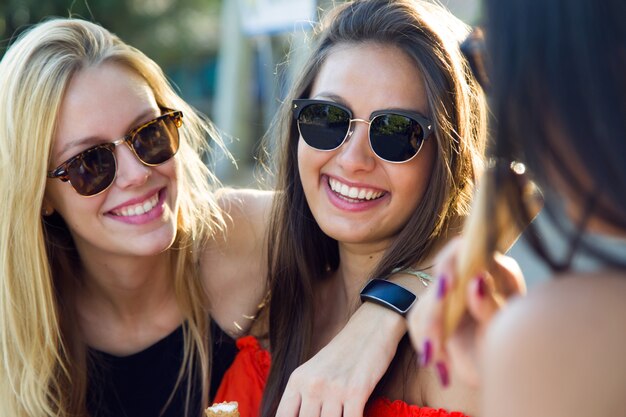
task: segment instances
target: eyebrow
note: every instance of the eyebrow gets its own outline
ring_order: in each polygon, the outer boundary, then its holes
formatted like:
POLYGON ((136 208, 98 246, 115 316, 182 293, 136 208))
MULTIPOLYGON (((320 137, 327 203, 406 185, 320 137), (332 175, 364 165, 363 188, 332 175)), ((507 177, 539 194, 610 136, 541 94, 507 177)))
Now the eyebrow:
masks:
POLYGON ((347 106, 347 105, 346 101, 340 96, 332 93, 323 92, 321 92, 317 94, 311 99, 328 99, 347 106))
MULTIPOLYGON (((60 156, 64 154, 69 150, 75 147, 81 147, 87 144, 93 144, 104 143, 119 139, 120 138, 116 138, 111 140, 103 141, 101 137, 93 136, 90 136, 68 142, 54 157, 55 160, 58 160, 60 156)), ((137 127, 149 116, 159 117, 155 115, 155 109, 151 108, 139 114, 136 118, 131 121, 130 126, 126 131, 127 133, 137 127)))

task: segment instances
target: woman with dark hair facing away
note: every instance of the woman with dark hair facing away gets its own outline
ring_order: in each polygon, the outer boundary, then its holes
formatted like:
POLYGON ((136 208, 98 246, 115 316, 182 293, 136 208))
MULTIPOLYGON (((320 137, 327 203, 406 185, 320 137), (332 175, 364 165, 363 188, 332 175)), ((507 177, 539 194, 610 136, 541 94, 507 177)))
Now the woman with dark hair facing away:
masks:
MULTIPOLYGON (((485 417, 625 415, 626 359, 626 151, 626 79, 623 74, 626 69, 626 3, 619 0, 597 2, 586 0, 513 0, 505 2, 488 0, 486 4, 485 49, 474 43, 489 55, 482 57, 491 86, 493 110, 497 121, 493 154, 501 167, 513 160, 524 162, 531 177, 543 191, 546 215, 566 243, 563 254, 545 246, 533 224, 526 235, 533 249, 553 269, 553 278, 530 289, 528 296, 518 298, 501 308, 494 300, 495 281, 480 277, 470 283, 469 289, 460 287, 450 263, 460 253, 452 246, 441 271, 446 277, 446 297, 424 299, 425 310, 409 318, 413 341, 421 354, 430 349, 430 361, 473 370, 459 375, 473 376, 482 389, 480 415, 485 417), (449 294, 465 290, 468 307, 464 321, 444 342, 444 302, 449 294), (571 259, 582 254, 596 261, 594 266, 581 269, 571 259)), ((524 222, 528 209, 515 191, 499 205, 471 214, 483 222, 485 234, 490 232, 496 210, 509 210, 524 222)), ((508 170, 495 168, 492 188, 485 194, 490 202, 501 198, 504 189, 514 190, 508 170)), ((463 237, 476 241, 477 235, 463 237)))
MULTIPOLYGON (((377 290, 403 293, 384 279, 399 272, 420 297, 431 280, 428 272, 437 251, 451 238, 457 235, 471 201, 475 180, 482 170, 486 113, 482 94, 460 52, 458 43, 466 37, 470 29, 440 6, 420 0, 358 0, 339 5, 324 18, 318 28, 312 52, 279 113, 270 138, 279 140, 277 192, 269 235, 269 348, 272 360, 260 414, 265 417, 353 414, 355 406, 362 410, 368 398, 359 399, 362 403, 328 404, 321 391, 306 398, 282 393, 301 378, 296 368, 324 348, 348 320, 359 301, 359 289, 367 299, 377 290)), ((442 390, 431 380, 439 375, 419 369, 408 343, 403 343, 389 366, 396 350, 382 351, 376 360, 388 372, 378 384, 365 411, 368 416, 413 413, 417 415, 449 415, 446 409, 472 414, 474 393, 469 389, 442 390)), ((265 381, 270 356, 248 338, 244 349, 224 379, 228 387, 247 386, 246 381, 265 381), (255 367, 249 356, 263 357, 255 367)), ((237 400, 247 394, 226 388, 219 400, 237 400)), ((351 340, 353 352, 364 348, 370 342, 364 338, 351 340)), ((405 309, 392 302, 401 313, 405 309)), ((387 337, 374 333, 371 338, 387 337)))
MULTIPOLYGON (((97 24, 77 19, 49 19, 27 30, 9 47, 0 64, 0 233, 0 415, 13 417, 126 416, 198 416, 209 402, 211 365, 223 365, 231 359, 216 340, 245 332, 267 291, 265 238, 272 193, 256 191, 215 192, 216 180, 202 160, 210 139, 219 147, 220 141, 210 123, 176 95, 160 68, 149 58, 97 24), (210 319, 218 325, 212 338, 210 319)), ((365 304, 356 317, 355 334, 377 324, 380 314, 365 304)), ((341 356, 330 354, 314 362, 319 366, 345 361, 341 356)), ((383 339, 371 343, 375 350, 389 343, 383 339)), ((383 322, 404 323, 382 316, 383 322)), ((216 370, 213 388, 221 378, 216 370)))

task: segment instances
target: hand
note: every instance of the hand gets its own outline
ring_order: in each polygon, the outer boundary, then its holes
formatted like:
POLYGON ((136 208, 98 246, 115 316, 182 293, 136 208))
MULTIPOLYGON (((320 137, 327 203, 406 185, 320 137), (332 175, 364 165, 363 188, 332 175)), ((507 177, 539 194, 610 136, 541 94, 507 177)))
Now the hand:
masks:
POLYGON ((311 359, 296 369, 291 375, 277 410, 276 417, 362 417, 365 405, 379 380, 385 373, 395 354, 399 341, 406 332, 406 324, 404 319, 396 313, 372 303, 364 303, 354 314, 341 332, 311 359))
POLYGON ((434 365, 444 386, 449 384, 450 369, 466 384, 473 386, 480 386, 480 376, 478 372, 484 334, 492 318, 506 303, 509 298, 525 293, 526 289, 522 273, 516 261, 512 258, 499 254, 495 255, 488 270, 473 279, 466 289, 467 310, 458 327, 444 343, 444 319, 443 300, 456 286, 455 272, 457 256, 460 246, 461 238, 457 238, 449 243, 442 251, 436 261, 435 276, 439 277, 435 288, 424 296, 416 307, 410 311, 407 318, 410 336, 413 344, 418 353, 421 365, 434 365), (497 281, 499 291, 495 291, 497 281))

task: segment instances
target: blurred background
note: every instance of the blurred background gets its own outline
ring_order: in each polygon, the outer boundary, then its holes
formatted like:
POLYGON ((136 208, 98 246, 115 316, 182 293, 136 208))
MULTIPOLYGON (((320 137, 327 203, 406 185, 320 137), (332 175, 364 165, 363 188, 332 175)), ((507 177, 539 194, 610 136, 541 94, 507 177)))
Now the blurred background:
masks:
MULTIPOLYGON (((291 81, 292 73, 305 53, 307 36, 320 14, 342 0, 0 0, 0 58, 16 36, 31 25, 51 16, 79 17, 99 23, 148 55, 162 67, 184 99, 211 118, 222 133, 234 160, 219 155, 214 170, 225 185, 240 187, 257 187, 258 183, 253 173, 258 145, 291 81)), ((522 239, 510 251, 520 263, 530 286, 542 280, 548 272, 537 260, 522 239)), ((440 2, 468 24, 480 22, 480 0, 441 0, 440 2)), ((561 247, 554 232, 549 230, 545 234, 550 246, 561 247)))
MULTIPOLYGON (((188 102, 211 118, 223 134, 237 166, 226 158, 219 159, 216 169, 219 178, 226 184, 236 186, 256 186, 252 172, 257 147, 291 81, 291 69, 295 68, 303 55, 307 34, 322 12, 342 0, 0 0, 0 57, 15 37, 31 25, 51 16, 78 17, 99 23, 145 53, 160 65, 188 102)), ((446 5, 461 18, 469 23, 476 22, 479 13, 477 0, 443 0, 446 5)))

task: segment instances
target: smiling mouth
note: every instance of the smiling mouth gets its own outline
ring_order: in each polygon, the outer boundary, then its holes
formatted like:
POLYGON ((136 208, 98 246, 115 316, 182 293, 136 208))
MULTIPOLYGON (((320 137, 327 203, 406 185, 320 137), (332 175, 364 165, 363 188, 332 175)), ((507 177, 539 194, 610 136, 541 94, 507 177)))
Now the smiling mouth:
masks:
POLYGON ((376 190, 368 188, 356 187, 352 187, 337 180, 329 177, 328 182, 330 189, 340 197, 350 202, 355 202, 370 201, 378 199, 385 195, 385 191, 376 190))
POLYGON ((150 211, 158 204, 159 198, 159 193, 157 192, 151 197, 147 199, 142 203, 135 204, 111 211, 112 214, 118 216, 123 217, 127 217, 138 216, 146 213, 150 211))

